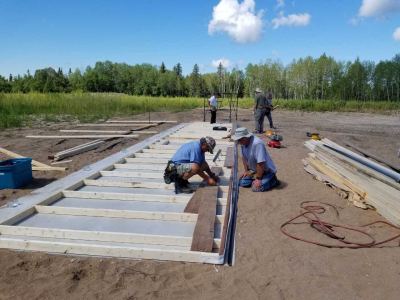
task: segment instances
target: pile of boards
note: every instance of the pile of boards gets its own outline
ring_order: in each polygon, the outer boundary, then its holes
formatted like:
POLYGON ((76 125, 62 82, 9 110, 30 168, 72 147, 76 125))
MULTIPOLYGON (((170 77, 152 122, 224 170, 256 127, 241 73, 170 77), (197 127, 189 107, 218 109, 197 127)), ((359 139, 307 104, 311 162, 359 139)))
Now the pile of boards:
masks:
POLYGON ((305 146, 312 151, 303 162, 305 170, 319 180, 334 188, 351 201, 354 205, 365 209, 370 208, 376 209, 378 213, 395 225, 400 226, 400 173, 394 171, 347 149, 327 139, 322 139, 321 141, 311 140, 305 142, 305 146))

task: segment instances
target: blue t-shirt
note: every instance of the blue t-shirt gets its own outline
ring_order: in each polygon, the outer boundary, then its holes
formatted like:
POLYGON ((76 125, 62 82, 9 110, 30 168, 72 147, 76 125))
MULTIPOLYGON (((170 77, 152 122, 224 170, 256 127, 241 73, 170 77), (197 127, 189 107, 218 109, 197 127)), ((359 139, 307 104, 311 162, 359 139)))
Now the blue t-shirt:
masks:
POLYGON ((181 146, 174 155, 171 160, 175 163, 179 164, 182 163, 196 163, 200 165, 204 162, 205 162, 205 155, 203 151, 202 153, 200 142, 198 141, 192 141, 181 146))
POLYGON ((250 170, 256 171, 256 167, 257 163, 264 162, 265 168, 270 170, 272 173, 276 173, 277 170, 275 165, 266 149, 264 142, 259 138, 253 135, 250 140, 250 144, 246 146, 241 146, 242 155, 245 159, 250 170))

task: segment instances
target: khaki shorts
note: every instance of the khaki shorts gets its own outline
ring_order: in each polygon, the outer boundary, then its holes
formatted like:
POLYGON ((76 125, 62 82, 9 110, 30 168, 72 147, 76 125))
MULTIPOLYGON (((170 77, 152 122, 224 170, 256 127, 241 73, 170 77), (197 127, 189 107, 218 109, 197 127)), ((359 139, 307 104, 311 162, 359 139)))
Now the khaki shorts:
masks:
MULTIPOLYGON (((185 173, 188 173, 192 168, 192 166, 196 163, 180 163, 182 164, 177 164, 175 165, 177 170, 177 174, 180 176, 181 176, 185 173)), ((206 167, 206 163, 203 163, 200 167, 200 171, 205 171, 206 167)))

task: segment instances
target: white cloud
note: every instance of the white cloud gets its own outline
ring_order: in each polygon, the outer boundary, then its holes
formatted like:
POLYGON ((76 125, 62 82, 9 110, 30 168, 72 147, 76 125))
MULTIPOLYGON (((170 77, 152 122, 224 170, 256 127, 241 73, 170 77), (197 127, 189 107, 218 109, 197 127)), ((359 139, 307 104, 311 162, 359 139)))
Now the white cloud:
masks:
POLYGON ((277 0, 276 8, 281 8, 285 6, 285 0, 277 0))
POLYGON ((399 27, 394 31, 393 36, 394 40, 399 41, 400 41, 400 27, 399 27))
POLYGON ((224 68, 229 68, 231 64, 230 60, 229 60, 225 58, 219 58, 221 59, 213 60, 212 60, 211 64, 213 65, 211 66, 218 68, 219 64, 221 63, 224 68))
POLYGON ((391 13, 400 12, 400 1, 398 0, 363 0, 362 4, 359 10, 359 14, 357 14, 361 17, 383 17, 391 13))
POLYGON ((237 0, 221 0, 213 9, 212 19, 208 25, 208 33, 211 35, 217 32, 225 32, 238 43, 248 43, 257 41, 261 36, 263 24, 262 18, 263 14, 262 10, 256 13, 255 8, 255 0, 245 0, 241 3, 237 0))
POLYGON ((306 26, 310 23, 311 17, 311 15, 307 13, 299 14, 291 14, 285 17, 282 11, 279 15, 279 17, 275 18, 272 20, 273 28, 276 29, 282 26, 292 26, 296 27, 301 26, 306 26))

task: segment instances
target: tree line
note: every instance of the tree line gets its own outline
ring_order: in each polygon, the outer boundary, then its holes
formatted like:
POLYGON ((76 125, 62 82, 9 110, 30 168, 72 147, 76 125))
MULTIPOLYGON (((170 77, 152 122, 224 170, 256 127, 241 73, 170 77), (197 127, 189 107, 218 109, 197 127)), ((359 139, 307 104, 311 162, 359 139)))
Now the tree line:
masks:
POLYGON ((225 95, 252 96, 256 87, 272 92, 277 98, 292 99, 316 99, 372 101, 377 100, 400 101, 400 54, 395 55, 391 60, 380 61, 376 63, 371 61, 362 61, 358 58, 354 61, 338 61, 331 57, 324 54, 317 58, 307 57, 294 60, 286 66, 278 61, 269 60, 259 64, 248 64, 245 70, 233 69, 229 71, 220 64, 216 72, 212 73, 201 74, 198 65, 194 65, 191 73, 184 77, 181 64, 176 64, 170 71, 162 62, 160 66, 145 64, 130 65, 123 63, 113 63, 109 61, 97 62, 93 67, 89 66, 82 72, 78 69, 64 73, 61 67, 57 70, 50 68, 36 70, 33 76, 29 71, 23 75, 14 76, 10 74, 9 78, 0 77, 0 92, 11 93, 26 93, 31 92, 50 93, 89 92, 111 92, 135 95, 164 96, 181 96, 206 97, 212 94, 225 95))

